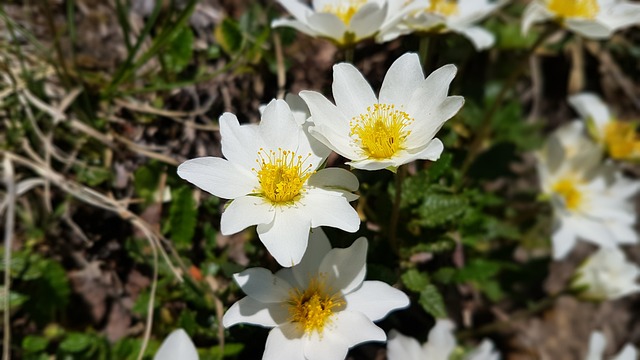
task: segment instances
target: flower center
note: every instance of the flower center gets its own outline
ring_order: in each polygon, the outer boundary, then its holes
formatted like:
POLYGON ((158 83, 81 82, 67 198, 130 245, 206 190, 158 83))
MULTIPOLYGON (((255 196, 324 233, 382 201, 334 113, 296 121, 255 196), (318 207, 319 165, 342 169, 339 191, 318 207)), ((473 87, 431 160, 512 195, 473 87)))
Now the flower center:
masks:
POLYGON ((576 185, 578 182, 573 179, 567 178, 560 180, 553 185, 552 190, 563 198, 565 206, 568 210, 577 210, 581 204, 583 200, 583 196, 580 192, 576 185))
POLYGON ((615 159, 628 159, 640 153, 640 140, 637 135, 634 123, 612 120, 607 123, 605 128, 603 140, 611 157, 615 159))
POLYGON ((367 112, 359 115, 353 118, 350 123, 350 136, 356 139, 363 151, 370 157, 377 159, 385 159, 391 157, 403 148, 404 141, 411 132, 406 128, 414 121, 406 112, 396 109, 394 105, 382 104, 374 104, 373 107, 368 107, 367 112))
POLYGON ((320 12, 331 13, 337 16, 345 25, 349 25, 350 21, 353 16, 368 0, 341 0, 330 4, 326 4, 320 12))
POLYGON ((307 180, 313 173, 311 164, 304 166, 304 162, 312 155, 309 154, 304 158, 292 151, 278 149, 277 152, 272 150, 267 151, 260 147, 256 161, 259 165, 259 169, 253 168, 252 171, 257 174, 261 189, 257 191, 273 203, 285 203, 296 199, 300 193, 304 191, 303 186, 307 180))
POLYGON ((337 294, 331 294, 325 283, 324 274, 321 273, 312 278, 307 288, 303 291, 299 289, 295 289, 291 294, 288 302, 289 308, 290 321, 297 324, 307 335, 316 330, 321 335, 324 328, 331 320, 331 316, 337 308, 345 305, 345 301, 337 294))
POLYGON ((548 10, 563 18, 580 18, 593 19, 599 12, 598 0, 550 0, 548 4, 548 10))
POLYGON ((457 0, 432 0, 428 9, 429 12, 435 13, 444 16, 449 16, 454 15, 458 13, 458 7, 457 0))

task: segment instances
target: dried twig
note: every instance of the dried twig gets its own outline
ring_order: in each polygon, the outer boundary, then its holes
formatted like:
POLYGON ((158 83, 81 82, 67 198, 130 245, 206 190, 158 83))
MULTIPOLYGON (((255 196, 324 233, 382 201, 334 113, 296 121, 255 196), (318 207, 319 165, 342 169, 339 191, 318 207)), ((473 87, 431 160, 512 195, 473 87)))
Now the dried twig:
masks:
POLYGON ((15 208, 16 192, 13 165, 10 159, 5 156, 3 161, 4 175, 4 180, 6 188, 6 195, 8 202, 5 225, 5 231, 4 246, 5 250, 4 259, 4 307, 3 326, 4 330, 3 343, 3 360, 10 360, 11 331, 10 318, 11 317, 10 304, 10 294, 11 254, 13 233, 15 214, 15 208))

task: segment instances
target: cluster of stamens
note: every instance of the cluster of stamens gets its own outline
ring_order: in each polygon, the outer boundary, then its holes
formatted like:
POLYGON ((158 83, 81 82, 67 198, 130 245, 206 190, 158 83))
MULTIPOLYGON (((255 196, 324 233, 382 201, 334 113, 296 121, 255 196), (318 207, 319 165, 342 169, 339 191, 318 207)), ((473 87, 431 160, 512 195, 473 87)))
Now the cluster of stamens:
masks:
POLYGON ((595 18, 599 11, 598 0, 550 0, 548 4, 548 9, 559 17, 564 18, 580 18, 591 19, 595 18))
POLYGON ((454 15, 458 13, 458 5, 457 0, 432 0, 427 11, 437 14, 445 16, 449 16, 454 15))
POLYGON ((304 165, 311 155, 311 152, 305 157, 298 155, 293 151, 285 150, 280 148, 276 151, 260 148, 258 153, 257 168, 252 168, 252 171, 257 175, 260 185, 260 189, 257 189, 258 193, 268 199, 273 203, 280 204, 293 201, 304 191, 303 187, 307 180, 314 172, 311 164, 304 165))
POLYGON ((367 1, 365 0, 342 0, 329 4, 325 5, 321 11, 327 13, 331 13, 335 15, 342 20, 342 22, 346 25, 350 24, 351 19, 354 15, 367 1))
POLYGON ((603 141, 611 157, 615 159, 631 159, 640 157, 640 139, 636 131, 636 126, 634 123, 624 121, 612 120, 607 123, 604 132, 603 141))
POLYGON ((308 287, 304 290, 296 289, 291 292, 288 304, 288 308, 291 322, 297 325, 304 333, 309 334, 314 331, 322 334, 324 327, 330 323, 332 314, 341 307, 345 305, 345 301, 337 294, 331 294, 331 290, 326 287, 325 280, 323 274, 319 274, 310 280, 308 287))
POLYGON ((370 157, 376 159, 387 159, 391 157, 403 148, 404 141, 412 132, 406 128, 414 121, 406 112, 396 109, 394 105, 384 104, 375 104, 367 108, 367 112, 359 115, 351 119, 350 124, 350 135, 356 142, 361 149, 370 157))
POLYGON ((578 188, 579 182, 578 180, 571 178, 563 178, 555 183, 552 188, 553 192, 561 196, 564 202, 566 209, 573 211, 577 210, 581 205, 583 201, 583 195, 578 188))

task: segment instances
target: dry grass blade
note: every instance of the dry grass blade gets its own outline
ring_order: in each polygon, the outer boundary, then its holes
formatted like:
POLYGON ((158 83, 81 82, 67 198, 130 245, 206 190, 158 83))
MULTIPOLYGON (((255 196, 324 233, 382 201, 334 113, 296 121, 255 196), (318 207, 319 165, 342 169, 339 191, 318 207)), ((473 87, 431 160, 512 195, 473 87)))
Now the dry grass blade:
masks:
POLYGON ((11 331, 10 316, 11 316, 10 307, 10 274, 11 254, 13 233, 15 214, 15 207, 16 193, 14 177, 13 164, 9 158, 5 156, 3 162, 4 176, 4 180, 6 188, 6 196, 8 203, 5 224, 5 228, 4 249, 5 247, 4 262, 5 266, 4 271, 4 309, 3 326, 4 330, 3 345, 3 360, 10 360, 11 331))

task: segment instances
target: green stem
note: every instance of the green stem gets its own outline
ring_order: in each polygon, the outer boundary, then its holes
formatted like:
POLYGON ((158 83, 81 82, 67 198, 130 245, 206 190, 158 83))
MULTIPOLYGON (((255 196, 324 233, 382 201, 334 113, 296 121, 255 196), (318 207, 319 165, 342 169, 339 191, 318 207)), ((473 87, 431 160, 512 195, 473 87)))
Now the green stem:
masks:
POLYGON ((348 46, 344 48, 344 61, 348 63, 353 64, 354 56, 354 46, 348 46))
POLYGON ((507 94, 514 87, 516 82, 524 70, 530 57, 544 42, 555 31, 555 27, 549 27, 546 31, 542 33, 534 44, 529 50, 524 57, 520 59, 515 69, 508 79, 504 82, 492 105, 485 115, 476 133, 477 134, 469 147, 469 150, 461 168, 462 179, 475 159, 479 154, 485 139, 489 137, 491 132, 491 126, 493 117, 502 104, 507 94))
POLYGON ((393 250, 396 254, 399 254, 400 245, 399 243, 397 234, 399 217, 400 213, 400 209, 402 190, 402 186, 404 179, 406 175, 406 166, 400 166, 395 175, 395 193, 389 228, 389 239, 390 245, 393 250))
POLYGON ((429 34, 420 35, 418 53, 420 61, 420 62, 424 70, 426 71, 429 64, 428 63, 429 50, 430 46, 430 42, 431 38, 429 34))

